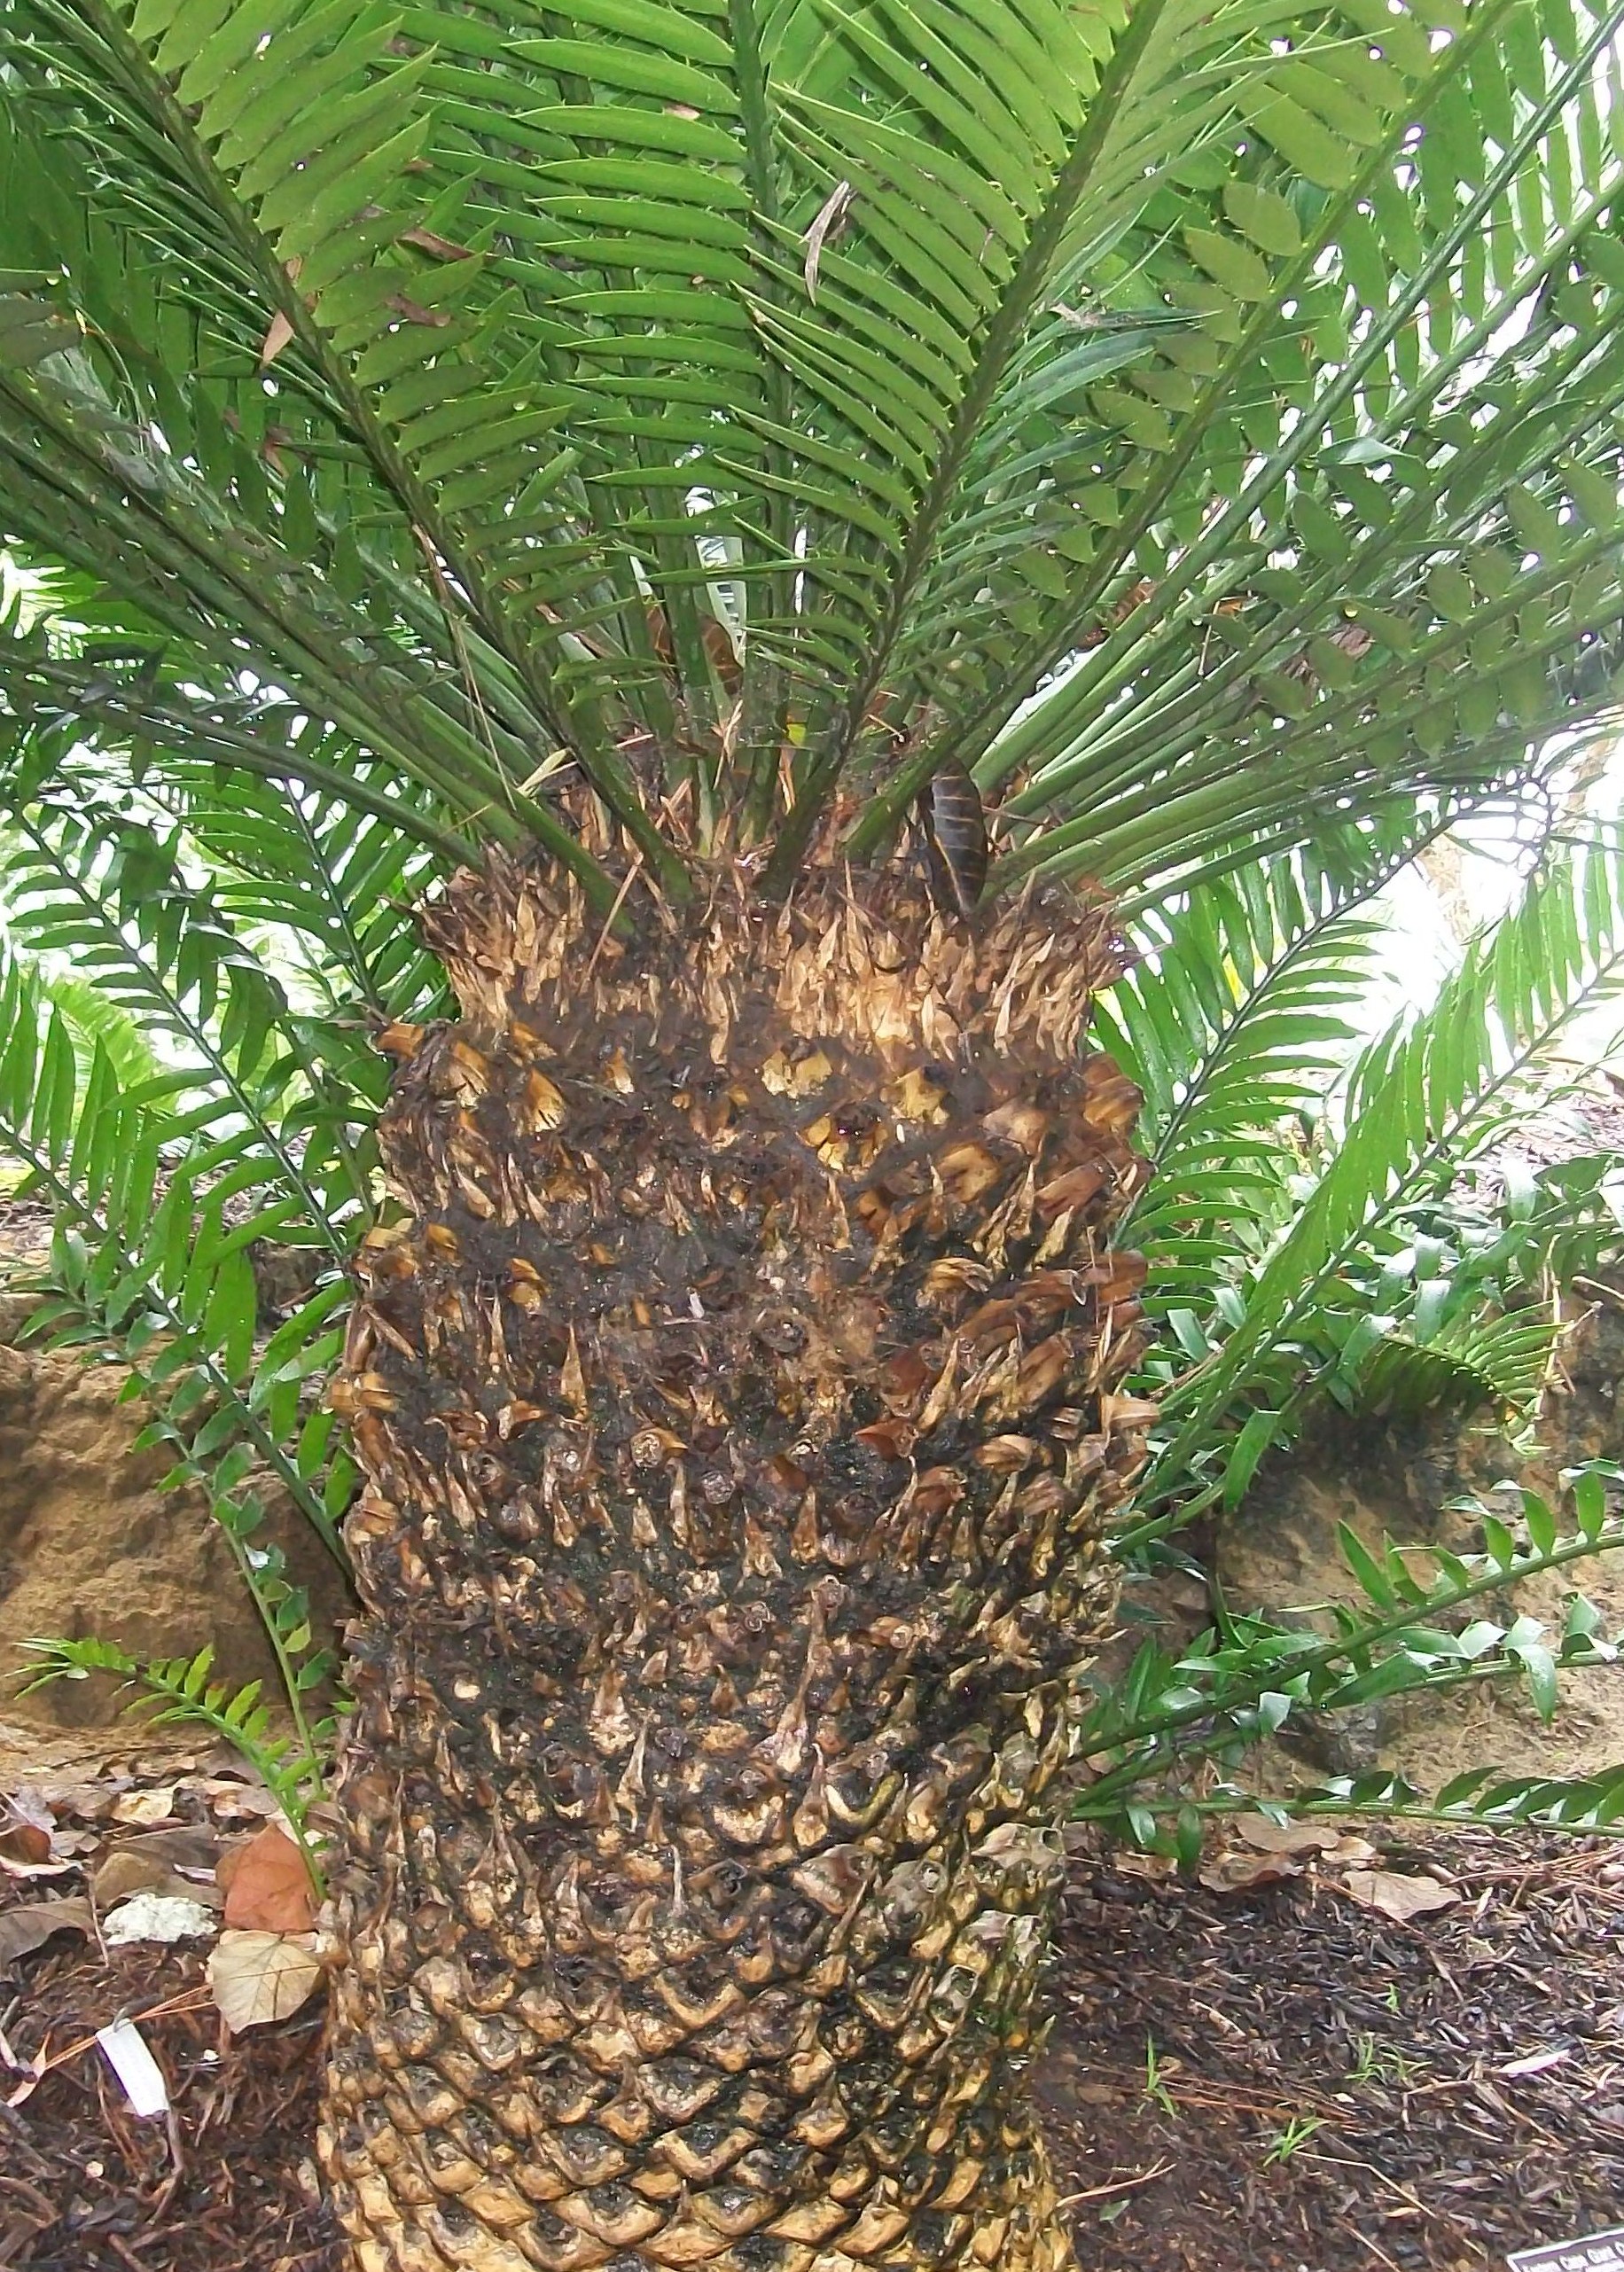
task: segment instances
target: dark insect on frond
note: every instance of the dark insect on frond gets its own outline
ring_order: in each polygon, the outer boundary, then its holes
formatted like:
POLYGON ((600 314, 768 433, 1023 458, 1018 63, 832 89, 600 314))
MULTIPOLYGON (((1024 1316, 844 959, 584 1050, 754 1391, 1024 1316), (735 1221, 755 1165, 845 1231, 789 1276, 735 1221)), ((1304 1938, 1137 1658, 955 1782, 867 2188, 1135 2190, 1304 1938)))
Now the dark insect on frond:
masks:
POLYGON ((936 772, 919 796, 918 816, 931 891, 939 906, 967 916, 977 906, 987 879, 989 853, 988 830, 980 792, 968 770, 955 762, 936 772))

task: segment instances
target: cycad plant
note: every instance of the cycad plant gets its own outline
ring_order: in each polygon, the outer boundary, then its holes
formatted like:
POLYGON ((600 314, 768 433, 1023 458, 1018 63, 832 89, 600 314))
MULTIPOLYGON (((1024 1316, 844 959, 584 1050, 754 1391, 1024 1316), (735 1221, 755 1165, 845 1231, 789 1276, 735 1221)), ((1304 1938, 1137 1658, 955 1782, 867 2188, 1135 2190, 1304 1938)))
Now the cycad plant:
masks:
MULTIPOLYGON (((303 1394, 355 1269, 338 1411, 365 1483, 346 1527, 358 1588, 325 2158, 358 2272, 1060 2263, 1066 2245, 1020 2082, 1079 1671, 1111 1612, 1101 1537, 1142 1462, 1137 1265, 1107 1241, 1138 1186, 1132 1084, 1081 1042, 1121 903, 1431 799, 1445 813, 1526 773, 1530 750, 1611 700, 1619 620, 1619 10, 1486 0, 1269 7, 1257 0, 521 0, 499 12, 435 0, 2 0, 0 27, 0 519, 23 573, 4 665, 9 792, 35 944, 122 971, 189 1063, 132 1087, 15 972, 0 1088, 63 1216, 62 1301, 125 1343, 250 1563, 264 1466, 338 1546, 348 1458, 303 1394), (268 1223, 329 1259, 314 1298, 261 1346, 246 1251, 268 1223), (395 1073, 376 1134, 344 1104, 369 1029, 395 1073), (307 941, 298 972, 275 976, 242 943, 269 919, 307 941)), ((270 1619, 296 1691, 305 1635, 285 1587, 270 1619)))

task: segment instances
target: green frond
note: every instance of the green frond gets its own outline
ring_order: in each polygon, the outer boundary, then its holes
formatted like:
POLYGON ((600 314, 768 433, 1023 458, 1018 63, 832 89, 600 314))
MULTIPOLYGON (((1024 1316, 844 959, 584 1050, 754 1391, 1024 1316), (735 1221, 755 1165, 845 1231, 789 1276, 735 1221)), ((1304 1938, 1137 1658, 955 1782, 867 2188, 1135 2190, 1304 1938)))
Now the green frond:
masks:
MULTIPOLYGON (((1175 1657, 1146 1641, 1123 1678, 1104 1684, 1082 1737, 1094 1772, 1074 1810, 1158 1851, 1199 1851, 1201 1815, 1259 1807, 1257 1790, 1224 1780, 1196 1798, 1184 1783, 1201 1762, 1230 1770, 1297 1716, 1487 1682, 1525 1683, 1542 1718, 1550 1718, 1564 1674, 1618 1661, 1619 1649, 1597 1609, 1581 1594, 1570 1596, 1559 1628, 1526 1612, 1499 1622, 1507 1589, 1575 1565, 1624 1543, 1624 1522, 1607 1502, 1608 1471, 1598 1465, 1574 1473, 1569 1506, 1560 1511, 1532 1490, 1519 1494, 1519 1530, 1482 1505, 1483 1551, 1457 1554, 1426 1547, 1368 1546, 1344 1525, 1340 1535, 1347 1597, 1332 1604, 1330 1633, 1254 1614, 1230 1620, 1227 1632, 1206 1631, 1175 1657)), ((1583 1831, 1612 1827, 1624 1810, 1624 1783, 1614 1775, 1575 1784, 1547 1777, 1505 1778, 1485 1768, 1455 1779, 1429 1797, 1388 1770, 1285 1797, 1280 1813, 1409 1814, 1440 1822, 1532 1822, 1583 1831)))
POLYGON ((1534 1105, 1536 1081, 1581 1011, 1615 1000, 1624 984, 1624 862, 1612 841, 1597 839, 1558 855, 1538 871, 1520 906, 1476 943, 1425 1015, 1401 1018, 1362 1052, 1347 1074, 1339 1139, 1309 1191, 1266 1253, 1189 1337, 1194 1362, 1162 1391, 1167 1435, 1153 1461, 1142 1502, 1152 1508, 1207 1482, 1232 1502, 1269 1444, 1290 1431, 1292 1409, 1320 1373, 1351 1391, 1380 1344, 1396 1331, 1413 1343, 1440 1343, 1437 1358, 1494 1360, 1500 1380, 1515 1393, 1540 1356, 1538 1340, 1519 1341, 1519 1326, 1451 1322, 1447 1275, 1393 1256, 1397 1226, 1534 1105), (1373 1258, 1375 1280, 1366 1294, 1356 1283, 1373 1258))
POLYGON ((121 1085, 127 1089, 160 1078, 163 1069, 138 1019, 85 979, 60 972, 46 979, 43 998, 64 1015, 74 1033, 80 1080, 88 1078, 92 1051, 98 1047, 104 1050, 121 1085))
POLYGON ((1241 1257, 1257 1258, 1292 1210, 1291 1183, 1307 1167, 1297 1122, 1317 1113, 1346 1064, 1359 1030, 1349 1012, 1369 985, 1381 927, 1361 910, 1454 814, 1449 803, 1430 808, 1409 805, 1376 821, 1328 832, 1315 847, 1251 863, 1193 889, 1176 912, 1149 911, 1129 935, 1141 959, 1097 1005, 1094 1033, 1145 1096, 1140 1135, 1155 1175, 1123 1224, 1121 1242, 1145 1253, 1152 1283, 1146 1294, 1152 1316, 1173 1320, 1191 1355, 1205 1354, 1205 1319, 1241 1257))
MULTIPOLYGON (((118 1349, 154 1404, 144 1440, 171 1449, 173 1478, 199 1483, 243 1559, 264 1511, 245 1479, 256 1464, 274 1476, 333 1550, 354 1470, 334 1439, 332 1416, 306 1404, 338 1355, 348 1288, 342 1265, 373 1217, 376 1167, 371 1129, 383 1081, 353 995, 324 1018, 290 1003, 283 980, 235 926, 230 909, 203 883, 181 820, 164 831, 135 790, 54 781, 18 816, 3 883, 9 937, 29 953, 0 959, 0 1144, 57 1217, 48 1299, 37 1326, 58 1340, 98 1341, 118 1349), (71 957, 80 984, 167 1042, 162 1073, 132 1081, 99 1039, 83 1063, 68 1016, 51 1003, 44 967, 71 957), (250 1255, 262 1242, 307 1246, 316 1259, 314 1292, 267 1337, 250 1255)), ((332 870, 326 883, 349 936, 367 928, 366 878, 332 870)), ((416 984, 422 961, 396 943, 385 982, 416 984)), ((393 868, 372 858, 373 888, 387 889, 393 868)))
POLYGON ((1528 1415, 1537 1404, 1547 1378, 1558 1330, 1557 1318, 1515 1311, 1501 1317, 1450 1319, 1428 1340, 1404 1331, 1389 1332, 1371 1349, 1358 1382, 1359 1401, 1368 1409, 1409 1416, 1438 1406, 1470 1409, 1483 1403, 1518 1417, 1528 1415))
POLYGON ((301 1729, 300 1740, 291 1742, 274 1729, 257 1680, 233 1690, 229 1682, 211 1679, 215 1652, 207 1644, 191 1659, 140 1660, 115 1644, 93 1637, 35 1639, 22 1643, 33 1664, 25 1695, 59 1680, 84 1680, 98 1673, 115 1675, 129 1693, 124 1711, 143 1716, 146 1726, 176 1725, 206 1729, 226 1742, 263 1781, 280 1804, 305 1862, 317 1901, 325 1891, 318 1858, 321 1842, 308 1824, 309 1809, 324 1793, 325 1760, 308 1740, 315 1731, 301 1729))
POLYGON ((1339 48, 1277 57, 1246 100, 1254 134, 1243 154, 1223 132, 1179 162, 1102 264, 1148 303, 1197 311, 1191 334, 1168 334, 1158 369, 1135 365, 1114 390, 1115 435, 1056 474, 1047 509, 1070 500, 1073 523, 1050 568, 1053 594, 1008 588, 976 704, 938 722, 913 769, 864 816, 854 841, 878 842, 919 769, 949 754, 972 762, 985 790, 1003 789, 1004 884, 1035 866, 1123 886, 1195 873, 1253 829, 1301 841, 1347 797, 1493 778, 1551 728, 1608 704, 1616 665, 1618 457, 1606 408, 1617 396, 1620 306, 1609 217, 1620 164, 1604 131, 1616 24, 1608 13, 1569 17, 1560 48, 1530 37, 1511 5, 1464 9, 1447 41, 1387 11, 1339 48))
POLYGON ((929 770, 952 758, 1002 798, 995 889, 1036 868, 1141 894, 1403 794, 1514 780, 1542 736, 1608 713, 1617 676, 1620 347, 1616 10, 1567 5, 1534 27, 1518 0, 1304 11, 1220 0, 599 0, 500 13, 425 0, 386 17, 356 0, 238 0, 199 12, 170 0, 5 0, 0 109, 0 500, 11 539, 67 563, 166 654, 164 703, 141 714, 241 772, 412 805, 437 847, 539 839, 570 864, 606 914, 618 886, 543 780, 582 777, 667 894, 688 888, 677 839, 777 838, 769 884, 784 884, 847 771, 866 797, 850 839, 858 856, 882 849, 929 770), (314 725, 277 760, 272 720, 226 715, 246 672, 314 725))

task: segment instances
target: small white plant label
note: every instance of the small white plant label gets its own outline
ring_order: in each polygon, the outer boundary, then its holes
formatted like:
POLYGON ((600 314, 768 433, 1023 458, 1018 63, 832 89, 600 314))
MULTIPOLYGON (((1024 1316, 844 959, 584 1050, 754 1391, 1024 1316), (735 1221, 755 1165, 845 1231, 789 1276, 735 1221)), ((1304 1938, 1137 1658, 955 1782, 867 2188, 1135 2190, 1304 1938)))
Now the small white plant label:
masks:
POLYGON ((133 2112, 139 2117, 152 2117, 167 2112, 169 2103, 164 2078, 144 2037, 130 2019, 121 2018, 98 2032, 97 2042, 122 2085, 133 2112))
POLYGON ((1624 2227, 1616 2227, 1583 2237, 1553 2243, 1513 2253, 1506 2260, 1511 2272, 1624 2272, 1624 2227))

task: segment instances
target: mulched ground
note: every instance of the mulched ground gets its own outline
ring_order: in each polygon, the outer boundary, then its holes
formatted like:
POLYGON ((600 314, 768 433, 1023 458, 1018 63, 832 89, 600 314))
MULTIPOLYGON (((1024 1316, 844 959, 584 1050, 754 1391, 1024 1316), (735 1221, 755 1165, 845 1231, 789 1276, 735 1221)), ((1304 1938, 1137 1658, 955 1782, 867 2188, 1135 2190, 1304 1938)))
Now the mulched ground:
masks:
POLYGON ((1218 1894, 1128 1875, 1109 1863, 1078 1873, 1066 1903, 1056 2029, 1041 2087, 1068 2194, 1082 2272, 1412 2272, 1502 2268, 1508 2251, 1593 2232, 1624 2221, 1624 1850, 1613 1843, 1450 1835, 1384 1851, 1383 1866, 1456 1881, 1457 1905, 1400 1925, 1355 1903, 1331 1879, 1315 1877, 1249 1894, 1218 1894))
POLYGON ((13 1967, 22 1984, 0 2011, 14 2054, 27 2061, 43 2043, 60 2060, 20 2108, 0 2110, 0 2272, 338 2272, 340 2254, 310 2158, 318 2075, 319 2008, 232 2042, 207 1996, 202 1954, 146 1944, 98 1954, 58 1943, 13 1967), (174 2120, 132 2117, 121 2087, 94 2047, 74 2049, 121 2012, 143 2016, 141 2030, 164 2069, 174 2120))
MULTIPOLYGON (((1054 1985, 1058 2018, 1040 2081, 1084 2272, 1410 2272, 1502 2266, 1508 2248, 1585 2232, 1624 2220, 1624 1860, 1617 1845, 1452 1836, 1386 1852, 1387 1865, 1456 1881, 1456 1906, 1396 1925, 1314 1874, 1261 1892, 1220 1894, 1134 1875, 1128 1863, 1079 1858, 1063 1921, 1054 1985)), ((0 2068, 0 2272, 336 2272, 337 2256, 309 2160, 320 2024, 316 2006, 233 2041, 206 1999, 202 1955, 145 1945, 110 1952, 59 1939, 0 1972, 0 2035, 15 2065, 0 2068), (137 2015, 167 2074, 176 2121, 135 2120, 101 2057, 82 2041, 121 2010, 137 2015), (3 2104, 42 2047, 55 2063, 13 2109, 3 2104)), ((40 1888, 0 1887, 0 1907, 40 1888)))

